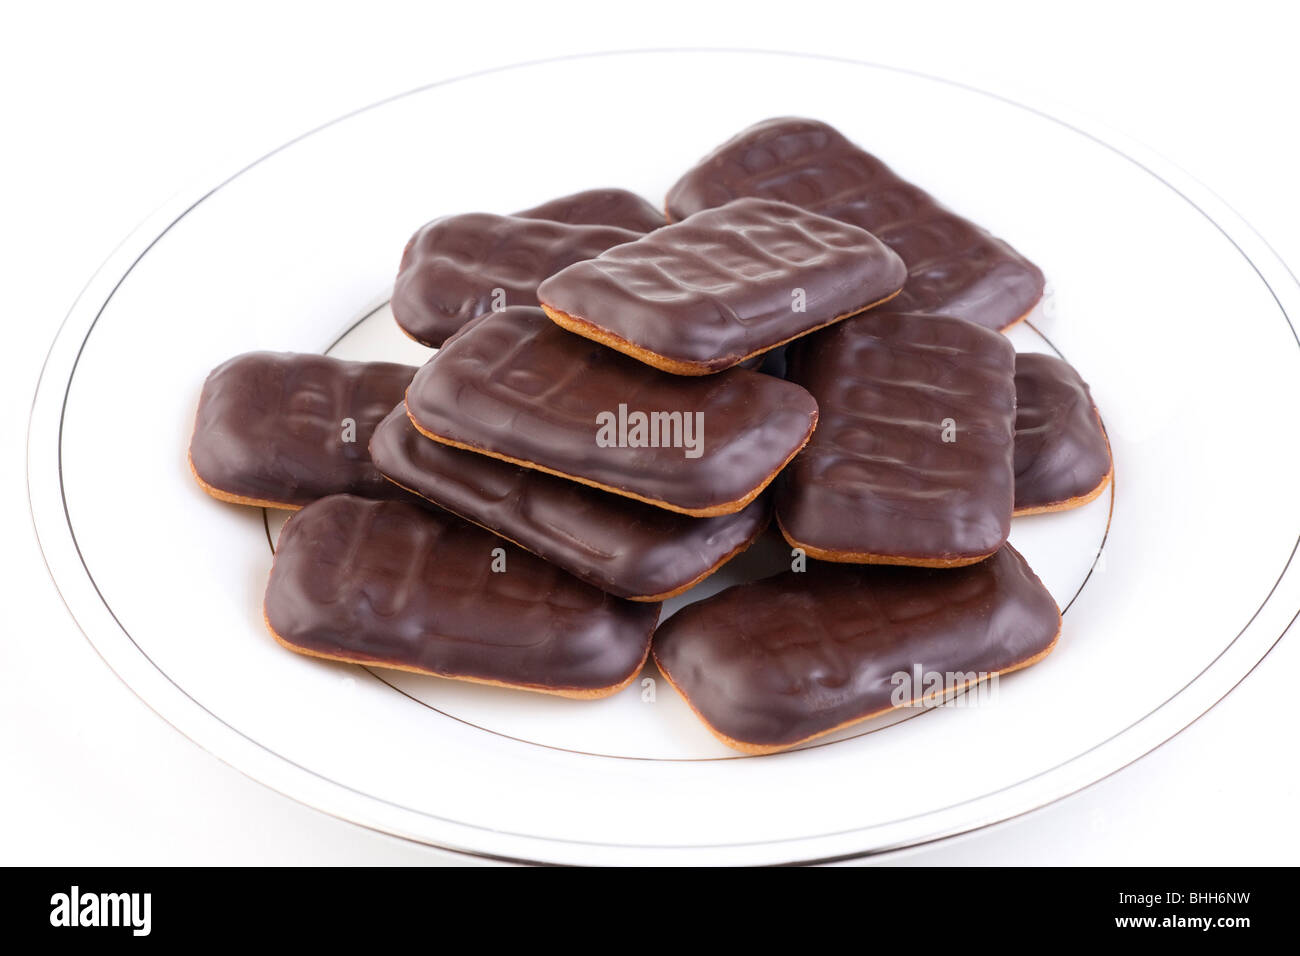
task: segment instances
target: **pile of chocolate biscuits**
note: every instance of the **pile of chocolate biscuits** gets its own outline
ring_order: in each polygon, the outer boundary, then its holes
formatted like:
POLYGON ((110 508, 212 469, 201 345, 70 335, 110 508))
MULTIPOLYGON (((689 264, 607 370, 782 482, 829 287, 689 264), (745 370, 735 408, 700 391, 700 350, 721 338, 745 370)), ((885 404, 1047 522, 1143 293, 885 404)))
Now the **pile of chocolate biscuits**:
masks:
POLYGON ((1065 362, 1042 354, 1017 354, 1001 332, 1026 316, 1043 295, 1043 273, 1003 241, 947 209, 829 126, 812 120, 773 119, 744 130, 692 167, 668 192, 665 217, 640 197, 615 188, 579 193, 513 215, 457 214, 426 224, 405 246, 391 311, 406 335, 437 350, 422 368, 300 354, 250 353, 214 369, 202 390, 190 452, 191 469, 206 492, 236 504, 297 509, 280 536, 265 598, 265 619, 276 641, 302 654, 580 698, 608 696, 636 679, 649 656, 717 738, 749 754, 778 751, 899 706, 897 674, 965 674, 946 694, 1042 659, 1056 644, 1062 619, 1053 599, 1007 539, 1013 515, 1059 510, 1092 501, 1111 479, 1110 447, 1084 381, 1065 362), (697 584, 754 542, 772 518, 791 548, 791 570, 688 605, 659 627, 661 602, 697 584))

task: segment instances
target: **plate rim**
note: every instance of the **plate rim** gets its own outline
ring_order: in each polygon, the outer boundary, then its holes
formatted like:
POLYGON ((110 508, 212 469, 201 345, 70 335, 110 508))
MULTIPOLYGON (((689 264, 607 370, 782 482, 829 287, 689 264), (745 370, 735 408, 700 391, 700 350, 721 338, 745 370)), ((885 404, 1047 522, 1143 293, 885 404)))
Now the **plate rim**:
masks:
MULTIPOLYGON (((45 566, 74 623, 108 666, 148 707, 196 744, 245 775, 305 805, 361 826, 445 851, 488 860, 517 863, 555 862, 555 853, 527 855, 476 848, 469 842, 431 840, 397 818, 407 813, 426 820, 439 818, 358 791, 272 752, 207 709, 155 666, 119 623, 79 554, 59 474, 57 480, 63 523, 51 514, 39 446, 51 437, 36 426, 54 399, 61 410, 86 338, 76 345, 66 380, 56 382, 48 376, 70 350, 74 333, 84 324, 86 337, 120 284, 171 228, 214 193, 266 160, 314 134, 389 103, 434 89, 487 75, 572 60, 669 54, 778 56, 832 62, 905 75, 986 96, 1069 129, 1137 166, 1188 203, 1229 241, 1267 287, 1300 347, 1295 325, 1269 275, 1276 277, 1292 296, 1300 289, 1300 280, 1262 236, 1220 197, 1167 159, 1099 123, 1054 106, 1051 112, 1005 95, 931 73, 864 60, 791 51, 716 47, 688 47, 612 50, 539 58, 491 67, 421 85, 348 112, 293 137, 211 185, 183 191, 150 215, 111 252, 80 292, 56 332, 40 372, 28 421, 27 470, 29 512, 45 566), (81 574, 73 566, 62 580, 54 571, 71 557, 81 565, 81 574), (106 633, 84 623, 96 615, 111 629, 106 633), (1263 266, 1242 247, 1258 243, 1263 266), (397 814, 376 814, 374 802, 392 807, 397 814)), ((824 844, 889 825, 874 824, 837 833, 738 845, 761 848, 807 845, 810 855, 778 856, 777 863, 828 863, 893 854, 1017 818, 1101 781, 1172 739, 1210 710, 1247 677, 1300 618, 1300 608, 1275 638, 1252 642, 1245 671, 1218 683, 1189 707, 1186 692, 1220 665, 1258 618, 1294 567, 1300 537, 1264 601, 1232 640, 1188 683, 1137 721, 1070 759, 1008 786, 904 821, 931 819, 935 822, 924 835, 833 853, 824 844), (943 819, 972 804, 983 805, 998 795, 1022 791, 1033 796, 1013 808, 988 808, 961 823, 943 819), (1086 769, 1104 748, 1109 755, 1125 743, 1118 765, 1108 758, 1101 773, 1086 769)), ((708 858, 732 847, 636 847, 607 845, 613 853, 584 862, 628 862, 620 857, 647 853, 669 863, 685 850, 708 858)), ((506 834, 448 820, 453 829, 504 836, 527 847, 592 849, 592 844, 548 837, 506 834)), ((62 453, 62 411, 54 445, 58 462, 62 453)))

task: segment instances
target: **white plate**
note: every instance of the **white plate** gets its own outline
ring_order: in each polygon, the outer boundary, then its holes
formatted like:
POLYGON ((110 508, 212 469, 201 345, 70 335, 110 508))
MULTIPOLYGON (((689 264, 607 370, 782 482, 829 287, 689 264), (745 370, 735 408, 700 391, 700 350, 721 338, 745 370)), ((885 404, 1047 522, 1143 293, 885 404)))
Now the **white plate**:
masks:
MULTIPOLYGON (((181 199, 127 240, 89 284, 54 342, 35 400, 28 443, 32 511, 51 572, 80 627, 114 670, 166 719, 205 748, 267 785, 344 819, 446 848, 507 859, 586 863, 774 863, 878 854, 1004 820, 1072 792, 1132 761, 1187 725, 1229 691, 1288 629, 1300 606, 1298 465, 1292 416, 1300 403, 1300 347, 1287 312, 1300 315, 1300 288, 1261 239, 1207 190, 1136 146, 962 85, 864 64, 776 54, 699 51, 568 58, 496 70, 417 90, 336 121, 279 149, 217 186, 181 199), (1107 423, 1116 458, 1117 489, 1077 512, 1015 520, 1012 538, 1067 610, 1062 644, 1045 662, 1001 682, 995 699, 978 708, 940 708, 862 725, 795 753, 746 759, 721 748, 661 681, 653 701, 640 685, 604 702, 578 702, 308 660, 282 651, 266 634, 259 614, 275 520, 207 498, 190 479, 184 456, 199 388, 208 370, 231 355, 254 349, 309 350, 420 362, 428 353, 398 334, 383 306, 404 241, 434 215, 477 208, 505 212, 591 185, 622 185, 657 199, 684 168, 745 124, 780 113, 822 117, 1043 265, 1053 290, 1043 309, 1011 335, 1018 349, 1060 350, 1089 380, 1107 423)), ((768 542, 704 585, 699 594, 781 562, 783 550, 768 542)))

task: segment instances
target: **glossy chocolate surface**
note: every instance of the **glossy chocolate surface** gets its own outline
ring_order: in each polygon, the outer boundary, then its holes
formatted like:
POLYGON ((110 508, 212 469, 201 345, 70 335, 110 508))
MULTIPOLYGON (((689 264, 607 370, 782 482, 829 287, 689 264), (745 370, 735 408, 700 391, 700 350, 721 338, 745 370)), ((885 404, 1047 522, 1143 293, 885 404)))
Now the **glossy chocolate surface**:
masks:
POLYGON ((909 685, 895 682, 893 675, 999 673, 1019 666, 1049 650, 1058 635, 1061 620, 1054 600, 1014 548, 1006 546, 988 560, 963 568, 943 569, 834 565, 812 562, 804 573, 790 572, 732 588, 678 611, 657 630, 652 651, 660 667, 714 732, 754 749, 780 749, 924 696, 924 684, 900 700, 893 695, 909 685))
POLYGON ((407 244, 394 287, 391 308, 398 325, 419 343, 437 347, 472 318, 493 310, 496 305, 537 305, 536 290, 541 281, 572 263, 597 255, 610 247, 637 239, 641 233, 611 226, 576 224, 483 213, 471 213, 438 219, 422 227, 407 244))
POLYGON ((313 354, 255 352, 235 357, 210 372, 201 394, 189 455, 197 478, 224 497, 294 508, 327 495, 346 492, 371 497, 396 497, 393 487, 373 468, 367 448, 373 429, 401 399, 416 368, 399 364, 351 362, 313 354), (354 441, 345 441, 345 418, 355 421, 354 441))
POLYGON ((666 221, 662 212, 640 196, 625 189, 613 188, 602 188, 583 191, 555 199, 529 209, 515 213, 518 217, 548 220, 562 223, 612 226, 643 233, 649 232, 664 225, 666 221))
POLYGON ((867 231, 784 203, 762 199, 740 199, 653 232, 635 242, 611 248, 595 258, 569 266, 541 284, 537 295, 543 305, 592 325, 618 341, 606 343, 658 366, 641 351, 705 371, 716 371, 895 295, 902 287, 907 273, 901 259, 867 231))
POLYGON ((821 419, 810 443, 782 475, 776 501, 778 519, 787 538, 816 557, 855 562, 885 557, 914 561, 956 562, 990 554, 1007 541, 1013 504, 1014 350, 1004 336, 959 319, 874 309, 802 340, 787 352, 787 378, 804 385, 818 401, 821 419), (945 441, 945 420, 952 426, 945 441))
POLYGON ((735 514, 702 519, 681 515, 528 468, 433 441, 420 434, 400 406, 375 430, 370 451, 377 467, 393 481, 448 510, 497 533, 601 589, 622 598, 659 598, 679 591, 710 573, 747 545, 767 526, 769 503, 762 497, 735 514))
POLYGON ((1055 507, 1089 495, 1101 485, 1111 471, 1111 452, 1087 385, 1072 366, 1055 356, 1036 353, 1023 353, 1016 355, 1015 380, 1017 403, 1014 456, 1015 480, 1015 507, 1017 512, 1055 507))
POLYGON ((342 495, 319 500, 292 517, 281 533, 266 594, 265 613, 269 627, 281 641, 307 654, 549 691, 593 692, 617 687, 640 671, 660 605, 622 601, 576 579, 551 564, 451 515, 403 502, 379 502, 342 495), (505 548, 505 572, 492 571, 493 550, 505 548))
POLYGON ((738 511, 771 480, 783 463, 805 443, 816 422, 816 404, 803 387, 740 368, 701 378, 670 375, 557 327, 539 308, 516 307, 482 317, 445 345, 415 376, 405 398, 410 419, 427 435, 676 510, 696 514, 738 511), (633 432, 615 436, 614 447, 601 447, 599 415, 617 416, 622 411, 677 415, 681 423, 702 421, 700 456, 691 458, 687 447, 632 447, 633 432))
POLYGON ((993 329, 1003 329, 1026 315, 1042 296, 1045 281, 1040 270, 1003 241, 939 204, 931 195, 899 177, 884 164, 825 123, 800 118, 777 118, 755 124, 722 145, 689 171, 671 188, 666 201, 670 219, 677 220, 746 195, 785 201, 869 230, 899 254, 910 270, 904 292, 892 303, 896 308, 954 315, 993 329))

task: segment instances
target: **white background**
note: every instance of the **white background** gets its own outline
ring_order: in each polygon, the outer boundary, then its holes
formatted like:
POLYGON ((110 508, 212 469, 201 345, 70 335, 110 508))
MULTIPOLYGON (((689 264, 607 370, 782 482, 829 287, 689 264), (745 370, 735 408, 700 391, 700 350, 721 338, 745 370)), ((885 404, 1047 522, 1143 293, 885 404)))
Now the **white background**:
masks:
MULTIPOLYGON (((170 195, 189 185, 211 183, 301 131, 390 94, 476 69, 554 55, 633 47, 718 46, 795 50, 877 61, 949 77, 1047 108, 1067 105, 1155 148, 1217 191, 1265 236, 1294 270, 1300 262, 1300 126, 1295 120, 1300 83, 1300 18, 1281 4, 1080 4, 1073 13, 1049 4, 686 3, 647 4, 418 4, 50 4, 0 7, 0 286, 5 345, 0 391, 10 433, 0 465, 0 548, 0 864, 441 863, 447 857, 321 815, 263 788, 195 747, 155 716, 105 667, 65 611, 41 561, 27 510, 24 436, 28 411, 45 350, 81 286, 121 238, 170 195)), ((1294 863, 1300 855, 1300 764, 1295 759, 1294 673, 1300 670, 1300 641, 1293 630, 1255 671, 1207 716, 1138 763, 1066 801, 995 828, 909 853, 908 863, 1294 863)), ((1295 440, 1295 409, 1278 409, 1279 440, 1295 440)), ((178 309, 177 335, 200 334, 178 309)))

